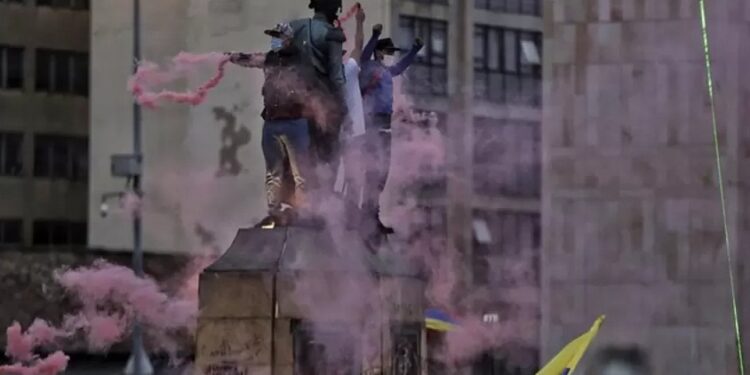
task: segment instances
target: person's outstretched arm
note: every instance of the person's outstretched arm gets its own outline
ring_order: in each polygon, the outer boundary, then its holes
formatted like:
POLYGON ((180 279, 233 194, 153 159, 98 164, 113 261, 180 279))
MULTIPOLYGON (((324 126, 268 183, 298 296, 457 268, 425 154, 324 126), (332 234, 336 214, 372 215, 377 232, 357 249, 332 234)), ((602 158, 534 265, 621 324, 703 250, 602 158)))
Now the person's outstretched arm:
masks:
POLYGON ((371 37, 368 41, 362 52, 362 55, 360 59, 360 63, 363 63, 372 59, 373 54, 378 40, 382 32, 382 24, 378 24, 373 27, 373 33, 371 37))
POLYGON ((237 65, 249 68, 263 68, 265 63, 266 53, 252 53, 232 52, 227 54, 230 56, 229 61, 237 65))
POLYGON ((423 43, 421 39, 417 38, 414 43, 410 51, 394 65, 388 68, 390 71, 392 76, 397 76, 401 74, 412 64, 421 48, 423 47, 423 43))
POLYGON ((358 7, 356 15, 356 24, 355 41, 354 48, 352 52, 351 57, 355 60, 359 62, 362 55, 363 46, 364 42, 364 35, 363 26, 365 19, 365 14, 361 4, 357 4, 358 7))

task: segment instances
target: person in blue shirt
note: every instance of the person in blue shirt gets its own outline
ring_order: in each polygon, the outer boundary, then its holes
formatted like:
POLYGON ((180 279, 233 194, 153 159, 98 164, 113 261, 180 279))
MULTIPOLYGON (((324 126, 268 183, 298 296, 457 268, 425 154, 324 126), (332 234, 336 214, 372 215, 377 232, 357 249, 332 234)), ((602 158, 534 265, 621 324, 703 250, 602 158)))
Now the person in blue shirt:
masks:
POLYGON ((390 38, 379 39, 382 32, 382 25, 378 24, 373 27, 373 34, 364 48, 360 60, 361 71, 359 77, 363 100, 365 119, 365 142, 364 151, 366 167, 363 206, 366 221, 375 224, 366 229, 375 237, 379 232, 384 234, 393 233, 392 229, 385 226, 380 219, 379 198, 386 184, 390 164, 391 144, 391 119, 393 111, 393 77, 399 76, 412 64, 423 45, 422 39, 416 38, 411 48, 396 64, 390 65, 385 64, 386 56, 392 56, 401 49, 396 47, 390 38))

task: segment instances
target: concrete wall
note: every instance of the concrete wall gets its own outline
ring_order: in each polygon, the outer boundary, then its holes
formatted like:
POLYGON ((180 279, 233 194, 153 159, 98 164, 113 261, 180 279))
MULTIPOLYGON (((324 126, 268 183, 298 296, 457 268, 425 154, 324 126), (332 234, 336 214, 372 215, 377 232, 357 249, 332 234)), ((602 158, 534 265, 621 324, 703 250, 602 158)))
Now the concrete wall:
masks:
MULTIPOLYGON (((651 358, 653 374, 735 373, 736 365, 717 182, 696 1, 623 1, 545 0, 544 111, 543 136, 544 140, 542 346, 545 360, 589 326, 599 314, 607 314, 598 344, 636 344, 651 358)), ((748 233, 746 215, 742 209, 747 196, 740 167, 745 157, 747 131, 741 131, 742 107, 747 98, 747 74, 740 69, 748 54, 738 41, 745 39, 750 12, 746 1, 730 0, 707 3, 719 104, 718 111, 729 203, 729 224, 735 252, 743 246, 748 233)), ((737 256, 740 269, 745 260, 737 256)))
MULTIPOLYGON (((145 166, 144 179, 144 245, 148 252, 188 252, 200 250, 201 237, 196 229, 200 226, 218 239, 218 248, 227 248, 238 227, 252 226, 266 214, 263 183, 265 170, 260 146, 262 122, 260 117, 262 73, 229 65, 225 78, 202 105, 190 108, 178 105, 168 105, 155 111, 145 110, 143 128, 145 166), (237 161, 238 169, 219 167, 223 161, 237 161)), ((124 181, 110 177, 109 154, 130 152, 132 145, 132 100, 124 89, 130 70, 132 39, 131 4, 116 0, 92 1, 92 104, 91 108, 92 166, 89 205, 89 244, 97 248, 126 249, 132 247, 130 218, 123 214, 114 214, 102 219, 99 214, 99 199, 102 192, 122 190, 124 181)), ((216 51, 266 51, 270 40, 262 32, 276 23, 310 15, 307 3, 294 0, 267 1, 231 0, 191 1, 157 0, 144 2, 142 22, 143 59, 163 63, 181 51, 197 53, 216 51)), ((366 30, 384 18, 386 2, 370 0, 362 2, 368 12, 366 30)), ((189 84, 193 88, 212 74, 210 70, 195 76, 189 84)), ((347 28, 347 34, 353 43, 354 25, 352 20, 347 28)))
POLYGON ((49 48, 83 52, 88 51, 89 29, 89 13, 85 11, 39 7, 29 2, 22 4, 0 4, 0 44, 24 47, 24 90, 0 91, 0 131, 23 132, 23 171, 21 177, 10 177, 0 176, 0 218, 22 218, 24 222, 24 241, 27 246, 32 242, 32 221, 37 218, 44 219, 67 219, 77 221, 86 221, 86 183, 33 177, 34 149, 33 139, 35 134, 45 134, 85 136, 88 132, 88 98, 76 96, 34 92, 35 57, 37 48, 49 48))

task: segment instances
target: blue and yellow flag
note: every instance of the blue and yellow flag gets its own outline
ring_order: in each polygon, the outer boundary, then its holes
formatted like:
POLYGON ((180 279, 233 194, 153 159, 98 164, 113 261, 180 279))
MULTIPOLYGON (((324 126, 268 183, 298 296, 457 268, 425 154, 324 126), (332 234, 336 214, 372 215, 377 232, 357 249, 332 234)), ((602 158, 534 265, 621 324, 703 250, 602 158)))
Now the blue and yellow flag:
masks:
POLYGON ((538 375, 571 375, 582 357, 585 353, 589 345, 597 334, 605 316, 600 316, 594 323, 588 332, 585 333, 569 343, 548 363, 536 374, 538 375))
POLYGON ((426 328, 431 330, 442 331, 444 332, 452 330, 455 324, 455 322, 444 312, 440 310, 431 308, 426 310, 425 315, 425 320, 426 328))

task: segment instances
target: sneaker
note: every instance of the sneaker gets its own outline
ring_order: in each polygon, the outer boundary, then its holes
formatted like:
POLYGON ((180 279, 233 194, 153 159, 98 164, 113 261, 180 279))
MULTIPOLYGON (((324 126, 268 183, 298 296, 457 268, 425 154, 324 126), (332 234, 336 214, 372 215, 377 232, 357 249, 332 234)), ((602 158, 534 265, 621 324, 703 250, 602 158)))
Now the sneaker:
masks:
POLYGON ((255 228, 268 229, 272 229, 276 227, 276 220, 273 216, 269 215, 270 216, 267 216, 263 219, 257 224, 256 223, 255 228))

